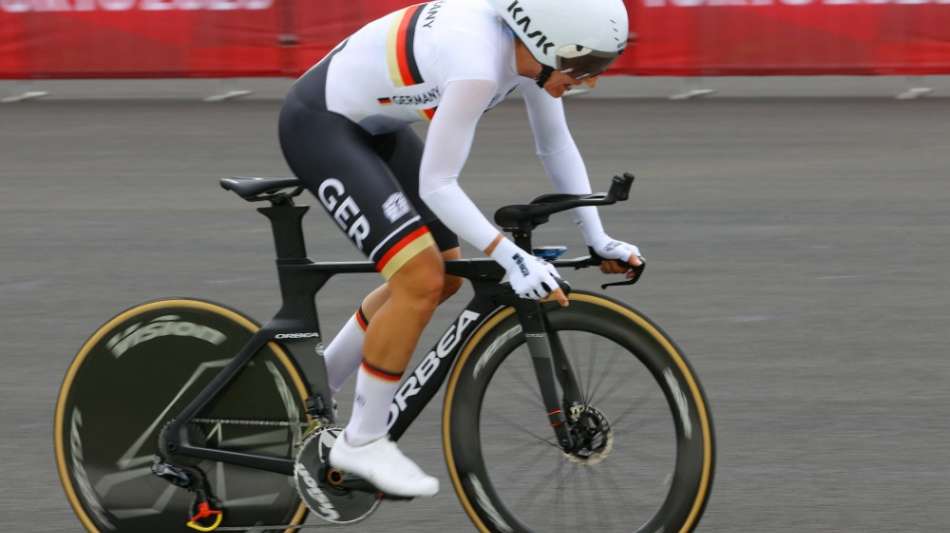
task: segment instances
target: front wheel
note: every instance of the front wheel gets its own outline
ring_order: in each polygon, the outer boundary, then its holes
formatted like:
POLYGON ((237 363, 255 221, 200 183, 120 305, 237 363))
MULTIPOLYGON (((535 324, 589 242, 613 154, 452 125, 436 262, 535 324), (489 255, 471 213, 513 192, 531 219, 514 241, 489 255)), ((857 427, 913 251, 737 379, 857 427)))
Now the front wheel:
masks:
POLYGON ((714 470, 714 438, 711 418, 700 383, 676 346, 660 329, 630 307, 600 295, 574 291, 568 309, 549 308, 550 333, 559 337, 584 400, 566 408, 574 439, 583 445, 567 453, 561 449, 549 424, 518 317, 512 308, 502 309, 484 323, 470 338, 449 378, 443 416, 443 443, 451 480, 466 513, 481 531, 518 532, 537 531, 691 531, 698 523, 709 496, 714 470))

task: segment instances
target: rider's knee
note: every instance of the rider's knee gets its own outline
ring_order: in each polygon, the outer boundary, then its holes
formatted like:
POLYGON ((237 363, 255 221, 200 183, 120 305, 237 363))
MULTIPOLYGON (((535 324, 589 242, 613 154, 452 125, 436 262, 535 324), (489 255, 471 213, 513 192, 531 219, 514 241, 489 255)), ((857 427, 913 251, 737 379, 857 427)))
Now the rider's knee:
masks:
POLYGON ((463 279, 455 276, 445 276, 443 286, 441 297, 441 301, 445 301, 459 291, 463 284, 463 279))
POLYGON ((393 295, 397 295, 410 301, 421 309, 433 310, 438 304, 446 286, 443 261, 437 250, 433 247, 424 250, 408 261, 389 279, 389 286, 393 295))

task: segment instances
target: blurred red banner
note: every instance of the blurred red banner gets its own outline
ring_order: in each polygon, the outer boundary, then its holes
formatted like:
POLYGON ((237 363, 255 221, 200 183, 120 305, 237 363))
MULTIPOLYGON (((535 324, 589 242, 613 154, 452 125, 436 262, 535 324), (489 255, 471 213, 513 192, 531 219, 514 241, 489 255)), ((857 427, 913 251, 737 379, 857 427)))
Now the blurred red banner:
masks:
POLYGON ((83 78, 229 76, 281 75, 284 52, 278 43, 283 15, 272 0, 0 0, 0 78, 83 78))
MULTIPOLYGON (((180 77, 295 76, 306 70, 333 46, 367 22, 412 2, 397 0, 0 0, 0 78, 125 78, 180 77)), ((634 44, 611 71, 619 74, 695 76, 805 74, 923 74, 950 73, 950 0, 628 0, 634 44)))
POLYGON ((619 68, 626 73, 645 75, 707 75, 913 74, 950 73, 950 0, 641 0, 633 6, 631 22, 639 43, 631 57, 619 68))

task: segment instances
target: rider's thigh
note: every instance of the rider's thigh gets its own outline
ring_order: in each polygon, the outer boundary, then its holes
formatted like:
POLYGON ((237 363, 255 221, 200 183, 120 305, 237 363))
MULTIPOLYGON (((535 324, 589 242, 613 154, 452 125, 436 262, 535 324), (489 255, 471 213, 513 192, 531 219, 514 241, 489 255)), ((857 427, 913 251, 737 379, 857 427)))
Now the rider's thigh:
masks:
POLYGON ((429 229, 440 251, 446 252, 459 246, 459 238, 442 223, 419 196, 419 172, 424 151, 424 143, 411 127, 407 126, 394 132, 375 137, 373 143, 374 150, 388 166, 411 204, 420 216, 422 221, 429 229))
POLYGON ((378 270, 387 280, 426 247, 434 247, 434 237, 403 191, 387 164, 373 149, 373 139, 359 126, 340 115, 324 111, 314 111, 301 104, 291 92, 281 112, 280 127, 281 146, 289 166, 319 201, 334 222, 363 254, 376 264, 378 270))

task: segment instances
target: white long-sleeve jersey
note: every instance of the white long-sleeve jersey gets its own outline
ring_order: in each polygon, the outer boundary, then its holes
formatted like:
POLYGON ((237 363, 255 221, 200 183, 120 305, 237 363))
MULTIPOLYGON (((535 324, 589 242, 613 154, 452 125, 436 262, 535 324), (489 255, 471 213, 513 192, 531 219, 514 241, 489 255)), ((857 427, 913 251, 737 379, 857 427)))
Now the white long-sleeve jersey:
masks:
MULTIPOLYGON (((469 154, 477 125, 484 113, 518 88, 526 103, 537 152, 557 192, 580 194, 591 192, 586 168, 567 126, 562 100, 551 97, 530 79, 517 75, 515 64, 515 36, 490 5, 482 0, 438 0, 414 5, 371 22, 352 35, 334 56, 328 70, 325 99, 328 110, 345 116, 374 135, 394 131, 414 122, 430 121, 420 172, 420 196, 447 227, 481 251, 487 248, 499 231, 484 217, 457 183, 469 154)), ((574 216, 590 246, 606 237, 595 207, 576 208, 574 216)))

